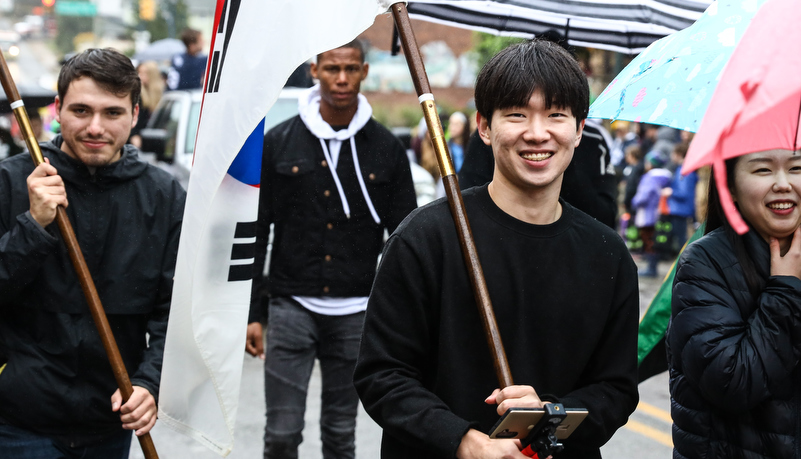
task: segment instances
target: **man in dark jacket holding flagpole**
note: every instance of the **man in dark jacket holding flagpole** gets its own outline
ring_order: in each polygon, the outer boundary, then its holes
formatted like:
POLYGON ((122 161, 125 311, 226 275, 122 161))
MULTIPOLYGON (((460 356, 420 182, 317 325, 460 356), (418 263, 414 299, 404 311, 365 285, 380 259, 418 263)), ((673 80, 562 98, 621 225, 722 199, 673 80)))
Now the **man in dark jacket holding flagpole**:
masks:
POLYGON ((59 74, 55 113, 63 134, 40 146, 46 161, 35 168, 30 158, 23 154, 0 163, 0 348, 9 360, 0 373, 0 458, 125 458, 129 454, 132 430, 141 436, 155 425, 162 358, 185 193, 176 180, 163 171, 141 160, 137 149, 125 143, 137 120, 140 81, 129 59, 114 50, 89 49, 68 61, 59 74), (67 210, 133 386, 133 394, 124 405, 110 365, 66 249, 54 221, 58 205, 67 210))

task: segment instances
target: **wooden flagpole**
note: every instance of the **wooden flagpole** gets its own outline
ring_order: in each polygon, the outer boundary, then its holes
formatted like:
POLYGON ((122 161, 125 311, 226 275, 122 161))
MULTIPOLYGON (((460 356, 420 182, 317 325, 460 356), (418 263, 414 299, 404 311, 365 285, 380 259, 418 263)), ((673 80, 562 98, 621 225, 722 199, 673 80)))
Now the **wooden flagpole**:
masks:
MULTIPOLYGON (((123 361, 87 265, 83 256, 73 229, 64 208, 59 206, 57 210, 56 220, 70 257, 77 274, 91 313, 105 349, 124 402, 128 400, 133 393, 133 388, 123 361)), ((0 52, 0 81, 19 125, 29 151, 36 167, 45 161, 31 127, 29 118, 19 93, 11 75, 2 52, 0 52)), ((159 459, 151 437, 148 433, 138 438, 146 459, 159 459)))
POLYGON ((513 380, 478 256, 452 161, 449 153, 431 89, 405 4, 405 2, 392 4, 391 9, 407 61, 434 147, 452 215, 454 220, 469 276, 484 327, 486 338, 492 354, 497 377, 501 388, 513 385, 513 380))

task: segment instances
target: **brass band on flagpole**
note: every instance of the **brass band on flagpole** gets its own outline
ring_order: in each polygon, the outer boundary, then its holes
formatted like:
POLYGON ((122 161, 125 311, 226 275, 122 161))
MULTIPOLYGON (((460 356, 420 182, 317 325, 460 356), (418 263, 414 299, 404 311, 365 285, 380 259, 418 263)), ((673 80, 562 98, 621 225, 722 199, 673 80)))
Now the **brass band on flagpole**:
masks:
POLYGON ((448 151, 447 145, 427 76, 405 4, 401 2, 391 5, 392 13, 424 115, 436 154, 451 212, 456 225, 460 244, 464 257, 470 280, 481 316, 486 336, 494 361, 495 370, 501 389, 514 384, 503 345, 469 223, 452 161, 448 151))
MULTIPOLYGON (((104 310, 71 224, 64 208, 60 206, 57 208, 56 221, 79 280, 93 318, 110 363, 124 403, 133 395, 133 388, 104 310)), ((36 167, 45 161, 30 124, 29 118, 19 93, 11 75, 2 52, 0 52, 0 81, 13 111, 33 161, 36 167)), ((151 437, 148 433, 137 437, 146 459, 159 459, 151 437)))

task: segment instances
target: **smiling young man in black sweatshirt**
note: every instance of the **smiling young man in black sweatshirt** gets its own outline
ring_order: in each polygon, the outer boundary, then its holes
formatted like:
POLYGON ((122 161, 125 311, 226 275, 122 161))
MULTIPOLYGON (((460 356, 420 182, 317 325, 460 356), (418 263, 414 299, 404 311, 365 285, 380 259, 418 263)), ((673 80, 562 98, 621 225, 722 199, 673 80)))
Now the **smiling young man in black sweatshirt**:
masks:
POLYGON ((559 198, 563 175, 580 140, 588 108, 588 82, 573 58, 557 45, 537 40, 508 47, 487 63, 478 76, 475 93, 480 138, 494 149, 495 171, 491 184, 464 192, 465 205, 516 386, 499 389, 447 202, 437 201, 412 213, 390 238, 371 293, 354 381, 367 412, 383 427, 382 458, 524 458, 516 441, 490 439, 486 433, 508 407, 540 407, 545 400, 588 409, 589 415, 555 458, 600 458, 599 449, 626 420, 638 402, 636 355, 638 312, 637 270, 621 238, 613 231, 559 198))

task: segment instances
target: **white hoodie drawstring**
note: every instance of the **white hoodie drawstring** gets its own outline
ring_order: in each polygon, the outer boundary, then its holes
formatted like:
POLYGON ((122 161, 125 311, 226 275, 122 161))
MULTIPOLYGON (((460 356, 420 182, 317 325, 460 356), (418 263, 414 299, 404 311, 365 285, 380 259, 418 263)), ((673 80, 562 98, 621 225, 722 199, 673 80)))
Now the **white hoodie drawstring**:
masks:
POLYGON ((325 140, 319 139, 321 144, 326 161, 333 178, 342 203, 344 213, 349 220, 350 216, 350 210, 348 202, 346 198, 340 181, 337 173, 335 164, 330 155, 325 140))
POLYGON ((350 140, 351 147, 354 166, 356 171, 357 178, 360 185, 361 190, 369 209, 372 216, 376 224, 380 224, 380 219, 378 215, 368 194, 364 180, 361 172, 356 150, 356 146, 354 137, 351 137, 350 140))
POLYGON ((298 101, 300 115, 301 119, 310 131, 320 140, 327 163, 335 183, 346 217, 350 219, 350 208, 336 170, 342 141, 349 138, 354 166, 358 181, 364 198, 370 211, 372 217, 376 224, 380 225, 381 221, 375 209, 364 182, 358 159, 354 135, 371 119, 372 109, 364 96, 360 94, 358 95, 359 105, 357 111, 347 129, 335 131, 323 120, 319 111, 320 99, 319 84, 308 90, 298 101), (331 152, 326 143, 326 139, 331 141, 331 152))

